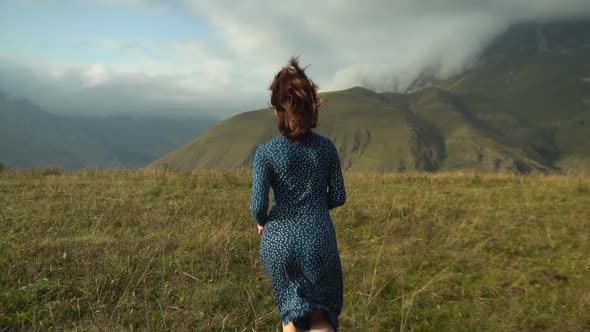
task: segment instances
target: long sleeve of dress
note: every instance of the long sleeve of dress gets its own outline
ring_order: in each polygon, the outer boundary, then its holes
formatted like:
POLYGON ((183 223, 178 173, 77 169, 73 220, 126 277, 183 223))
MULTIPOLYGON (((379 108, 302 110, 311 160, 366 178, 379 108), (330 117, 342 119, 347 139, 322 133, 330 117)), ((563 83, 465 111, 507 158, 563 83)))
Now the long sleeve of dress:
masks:
POLYGON ((270 167, 264 157, 262 149, 258 148, 255 153, 253 161, 252 189, 250 207, 251 213, 258 225, 263 226, 266 224, 269 200, 269 193, 271 173, 270 167))
POLYGON ((345 203, 346 199, 346 193, 344 183, 339 156, 336 148, 334 144, 330 144, 330 164, 327 195, 328 199, 328 208, 331 209, 336 207, 341 206, 345 203))

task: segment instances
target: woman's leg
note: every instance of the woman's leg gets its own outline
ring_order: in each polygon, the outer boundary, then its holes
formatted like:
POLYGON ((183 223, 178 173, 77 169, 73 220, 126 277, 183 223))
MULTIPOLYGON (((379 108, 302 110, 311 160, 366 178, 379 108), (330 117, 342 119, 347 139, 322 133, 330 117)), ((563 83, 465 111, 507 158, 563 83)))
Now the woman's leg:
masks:
POLYGON ((325 311, 323 310, 317 310, 311 313, 311 327, 309 331, 312 332, 333 332, 334 330, 329 319, 328 318, 325 311))
POLYGON ((303 330, 296 328, 292 321, 287 324, 283 324, 283 332, 303 332, 303 330))

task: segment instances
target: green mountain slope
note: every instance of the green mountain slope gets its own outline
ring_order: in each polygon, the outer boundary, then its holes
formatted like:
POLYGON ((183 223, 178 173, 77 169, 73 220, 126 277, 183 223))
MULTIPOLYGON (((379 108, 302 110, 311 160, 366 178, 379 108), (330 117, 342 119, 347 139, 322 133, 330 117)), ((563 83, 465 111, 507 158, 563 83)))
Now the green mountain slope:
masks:
POLYGON ((548 24, 524 24, 516 26, 500 37, 487 49, 482 58, 482 64, 460 75, 433 85, 456 94, 475 96, 466 100, 474 116, 490 126, 497 129, 501 136, 525 149, 529 153, 546 164, 553 165, 565 172, 582 173, 590 172, 590 64, 590 20, 548 24))
MULTIPOLYGON (((322 94, 329 101, 321 110, 318 132, 331 138, 339 150, 344 169, 388 171, 422 170, 431 171, 446 169, 472 169, 490 171, 549 171, 552 167, 528 154, 521 148, 498 139, 492 130, 487 128, 455 102, 461 98, 434 87, 410 94, 377 93, 357 87, 347 90, 322 94)), ((269 108, 237 115, 215 126, 190 143, 156 161, 151 165, 185 169, 198 168, 229 168, 248 167, 251 163, 254 150, 260 144, 277 134, 275 118, 269 108)))
MULTIPOLYGON (((391 103, 385 98, 364 88, 354 88, 349 90, 323 94, 329 101, 321 111, 320 121, 318 132, 331 137, 340 150, 344 167, 359 169, 412 169, 417 162, 410 143, 415 139, 415 134, 404 109, 391 103)), ((277 134, 275 117, 269 109, 255 111, 239 114, 215 126, 190 143, 160 159, 153 165, 165 165, 176 168, 227 168, 246 167, 250 165, 255 148, 261 143, 277 134)))

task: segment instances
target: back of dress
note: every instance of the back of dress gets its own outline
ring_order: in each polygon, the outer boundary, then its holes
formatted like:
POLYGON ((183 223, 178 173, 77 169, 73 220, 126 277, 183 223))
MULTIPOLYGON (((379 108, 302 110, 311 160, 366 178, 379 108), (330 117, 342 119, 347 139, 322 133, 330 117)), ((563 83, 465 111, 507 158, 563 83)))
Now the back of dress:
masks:
POLYGON ((293 142, 284 136, 279 136, 260 146, 255 153, 253 167, 253 187, 251 205, 251 209, 256 220, 259 225, 264 225, 269 221, 290 219, 305 215, 310 216, 316 215, 321 216, 325 215, 329 209, 343 204, 346 198, 339 157, 333 142, 327 138, 312 132, 307 139, 302 142, 293 142), (267 216, 269 187, 273 188, 273 204, 270 212, 267 216))

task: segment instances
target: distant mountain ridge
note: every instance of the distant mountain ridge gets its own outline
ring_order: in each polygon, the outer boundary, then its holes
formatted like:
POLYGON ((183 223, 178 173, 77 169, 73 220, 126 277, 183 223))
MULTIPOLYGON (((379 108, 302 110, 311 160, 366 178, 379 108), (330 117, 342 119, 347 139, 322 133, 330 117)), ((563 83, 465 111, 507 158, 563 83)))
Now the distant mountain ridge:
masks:
POLYGON ((53 114, 44 111, 28 99, 10 99, 0 92, 0 163, 12 168, 28 168, 46 166, 55 166, 66 169, 78 169, 84 167, 102 167, 139 168, 144 166, 189 140, 213 124, 215 120, 206 116, 178 119, 150 116, 115 115, 98 118, 87 118, 53 114))
MULTIPOLYGON (((409 93, 377 93, 360 87, 321 94, 329 100, 321 110, 319 132, 329 137, 337 144, 344 169, 383 171, 436 171, 473 170, 489 172, 541 173, 590 173, 590 20, 541 24, 531 23, 516 25, 494 41, 481 56, 478 65, 461 74, 446 80, 430 80, 425 76, 415 83, 409 93)), ((276 134, 276 122, 269 109, 239 114, 218 124, 179 149, 166 155, 151 165, 178 168, 228 168, 249 167, 256 147, 276 134)))

